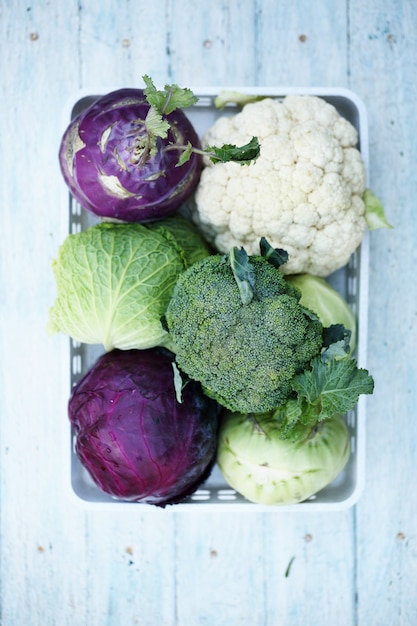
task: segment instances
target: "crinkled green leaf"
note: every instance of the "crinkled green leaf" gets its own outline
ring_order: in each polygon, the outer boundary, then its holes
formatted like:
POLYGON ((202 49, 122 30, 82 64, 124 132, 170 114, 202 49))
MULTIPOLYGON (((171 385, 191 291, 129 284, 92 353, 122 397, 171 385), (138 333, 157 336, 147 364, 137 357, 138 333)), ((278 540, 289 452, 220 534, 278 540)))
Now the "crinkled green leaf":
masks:
POLYGON ((350 331, 347 331, 346 339, 340 340, 333 343, 327 348, 322 352, 322 360, 325 361, 332 359, 337 359, 346 358, 349 354, 350 350, 348 336, 350 336, 350 331))
POLYGON ((220 147, 214 146, 209 146, 206 148, 206 152, 213 163, 219 162, 223 162, 223 163, 231 161, 236 162, 242 165, 248 165, 254 162, 260 154, 260 146, 257 137, 252 137, 252 139, 246 144, 242 146, 238 146, 231 144, 226 144, 220 147))
POLYGON ((163 90, 157 90, 152 80, 148 75, 144 75, 143 79, 146 85, 144 93, 149 104, 157 109, 158 112, 162 115, 168 115, 177 109, 189 107, 198 101, 198 96, 197 98, 189 88, 182 88, 175 84, 165 86, 163 90))
POLYGON ((190 221, 180 214, 176 212, 174 215, 159 219, 145 225, 147 228, 154 231, 160 231, 168 240, 171 235, 184 252, 184 258, 187 268, 196 262, 206 257, 211 253, 208 245, 197 228, 190 221))
POLYGON ((165 138, 167 137, 170 126, 169 122, 163 118, 161 114, 154 107, 150 107, 145 120, 145 125, 148 132, 149 133, 158 137, 165 138))
POLYGON ((312 360, 310 369, 294 377, 292 386, 298 397, 299 401, 305 400, 307 403, 316 406, 317 421, 330 418, 337 414, 343 414, 350 410, 356 405, 361 394, 373 394, 374 382, 367 370, 358 368, 355 359, 336 360, 332 359, 324 363, 320 356, 312 360))
POLYGON ((57 258, 53 261, 53 269, 57 287, 57 298, 50 310, 48 328, 50 332, 63 332, 78 341, 91 344, 102 344, 107 351, 116 348, 127 349, 134 348, 143 349, 163 344, 170 339, 167 332, 161 325, 161 317, 165 312, 179 275, 185 268, 182 250, 173 237, 167 238, 163 232, 153 232, 140 223, 122 224, 100 223, 76 234, 69 235, 60 247, 57 258))
POLYGON ((350 341, 352 332, 341 324, 334 324, 323 329, 323 349, 321 357, 324 362, 334 358, 345 358, 350 352, 350 341))
POLYGON ((297 400, 299 399, 289 399, 284 407, 280 407, 274 412, 273 417, 277 420, 280 425, 280 437, 283 439, 291 439, 295 434, 297 425, 300 421, 302 410, 302 403, 297 400))

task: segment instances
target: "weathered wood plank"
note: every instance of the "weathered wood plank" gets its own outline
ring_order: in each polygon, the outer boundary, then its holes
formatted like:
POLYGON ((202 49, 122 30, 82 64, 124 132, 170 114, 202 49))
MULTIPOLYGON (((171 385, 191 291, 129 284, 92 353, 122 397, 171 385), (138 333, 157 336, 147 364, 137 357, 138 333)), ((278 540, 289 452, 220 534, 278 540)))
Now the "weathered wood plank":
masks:
POLYGON ((174 80, 185 85, 190 84, 198 86, 215 85, 239 85, 254 84, 256 57, 254 53, 256 32, 256 5, 254 0, 247 0, 244 4, 227 0, 218 0, 208 3, 184 0, 170 3, 169 37, 167 51, 170 67, 170 74, 174 80))
POLYGON ((264 580, 266 598, 265 603, 266 625, 273 626, 277 624, 284 626, 301 626, 313 621, 324 625, 341 624, 346 625, 355 624, 355 582, 354 537, 352 531, 352 511, 324 514, 298 515, 298 513, 281 515, 272 513, 266 516, 263 533, 264 541, 265 567, 264 580))
POLYGON ((103 624, 140 624, 146 626, 175 623, 175 557, 176 547, 173 518, 168 510, 163 516, 157 511, 149 511, 141 514, 139 510, 134 513, 112 513, 94 512, 85 517, 87 565, 85 575, 85 597, 81 615, 85 622, 96 626, 103 624))
POLYGON ((313 3, 308 0, 297 0, 293 1, 283 0, 260 0, 257 2, 256 23, 257 27, 255 52, 257 65, 255 81, 257 85, 342 86, 346 84, 347 60, 348 28, 346 0, 313 3))
POLYGON ((370 129, 371 183, 385 205, 388 217, 395 226, 394 231, 374 233, 371 240, 371 253, 368 363, 375 375, 376 391, 368 406, 367 482, 364 494, 357 508, 358 624, 384 624, 388 622, 406 626, 417 622, 416 586, 417 572, 416 543, 417 498, 414 487, 417 479, 416 455, 415 384, 417 377, 414 354, 417 341, 417 290, 415 278, 417 227, 413 200, 417 192, 415 169, 417 161, 417 145, 415 139, 415 110, 417 58, 415 35, 417 24, 417 4, 408 0, 365 3, 350 0, 351 39, 350 58, 352 87, 358 90, 367 103, 370 129))
POLYGON ((253 626, 265 624, 264 571, 265 553, 263 543, 263 516, 259 514, 222 513, 198 513, 189 514, 177 517, 177 579, 178 583, 177 598, 177 614, 178 624, 209 626, 214 623, 219 626, 230 624, 244 624, 248 618, 253 626))
MULTIPOLYGON (((68 2, 61 11, 52 6, 33 6, 18 3, 2 3, 0 21, 2 52, 0 61, 2 101, 7 104, 0 124, 1 164, 0 202, 2 207, 1 230, 3 239, 0 268, 0 282, 2 291, 0 336, 2 360, 1 389, 1 550, 1 620, 5 624, 54 622, 54 613, 66 612, 68 587, 59 585, 64 561, 54 549, 59 544, 66 545, 63 533, 65 502, 61 493, 62 486, 61 421, 65 416, 60 375, 62 354, 59 342, 48 341, 45 331, 49 298, 54 291, 50 264, 67 221, 59 201, 61 185, 57 164, 58 137, 61 130, 61 109, 64 105, 69 83, 77 81, 77 66, 69 63, 64 73, 62 66, 66 57, 61 35, 65 32, 67 46, 76 42, 76 3, 68 2), (56 600, 47 608, 44 598, 56 600), (58 63, 50 63, 52 50, 58 63), (42 572, 40 579, 35 578, 38 571, 42 572)), ((83 560, 81 552, 74 562, 73 573, 83 560)), ((75 535, 79 536, 77 523, 73 519, 75 535)))
POLYGON ((149 74, 156 81, 165 81, 168 75, 167 46, 168 36, 167 23, 168 17, 167 2, 163 0, 155 0, 151 2, 121 2, 117 3, 112 0, 102 2, 88 2, 82 3, 79 15, 80 22, 79 31, 79 46, 78 55, 80 67, 81 87, 96 86, 143 86, 142 75, 149 74))

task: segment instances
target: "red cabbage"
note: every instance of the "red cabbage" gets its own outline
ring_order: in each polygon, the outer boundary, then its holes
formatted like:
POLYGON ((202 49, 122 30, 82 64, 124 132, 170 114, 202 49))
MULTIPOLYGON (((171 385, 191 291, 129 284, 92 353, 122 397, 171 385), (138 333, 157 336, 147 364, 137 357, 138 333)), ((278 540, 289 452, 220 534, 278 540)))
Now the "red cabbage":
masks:
POLYGON ((187 162, 177 167, 180 152, 172 145, 187 145, 189 141, 193 147, 200 149, 200 141, 192 124, 180 108, 164 116, 170 127, 166 138, 158 137, 156 141, 156 153, 148 155, 143 163, 137 162, 144 151, 138 149, 138 140, 146 134, 144 122, 150 106, 142 89, 124 88, 110 93, 98 99, 73 119, 64 133, 59 150, 59 158, 62 174, 73 196, 85 210, 102 218, 145 222, 154 220, 174 213, 192 193, 197 185, 202 165, 202 156, 193 152, 187 162))
POLYGON ((193 493, 208 477, 214 464, 217 445, 218 405, 203 394, 198 383, 189 380, 182 390, 181 402, 177 401, 174 383, 173 354, 162 347, 145 350, 114 350, 101 356, 74 388, 68 403, 69 418, 75 432, 75 450, 80 460, 94 481, 103 491, 123 500, 142 502, 162 506, 177 503, 193 493))

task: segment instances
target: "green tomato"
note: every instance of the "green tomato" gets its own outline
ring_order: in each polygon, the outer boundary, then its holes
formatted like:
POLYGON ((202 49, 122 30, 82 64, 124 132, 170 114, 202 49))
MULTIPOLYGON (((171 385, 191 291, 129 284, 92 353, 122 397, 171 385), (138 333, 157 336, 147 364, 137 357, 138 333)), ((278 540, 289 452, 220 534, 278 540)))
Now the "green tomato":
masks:
POLYGON ((285 278, 301 291, 301 304, 316 313, 325 328, 334 324, 342 324, 351 331, 350 348, 353 353, 357 342, 357 324, 355 314, 340 293, 333 288, 324 278, 319 277, 308 274, 301 274, 297 275, 289 275, 285 278))

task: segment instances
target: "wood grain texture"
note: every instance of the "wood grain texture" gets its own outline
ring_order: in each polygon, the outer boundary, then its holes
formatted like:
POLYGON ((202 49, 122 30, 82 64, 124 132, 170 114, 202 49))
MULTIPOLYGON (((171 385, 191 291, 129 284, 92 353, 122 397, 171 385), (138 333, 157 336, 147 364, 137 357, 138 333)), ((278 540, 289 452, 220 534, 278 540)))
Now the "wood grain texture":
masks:
POLYGON ((417 479, 416 372, 417 289, 415 279, 417 228, 414 205, 417 194, 417 157, 415 101, 417 5, 413 0, 325 0, 313 3, 306 0, 154 0, 35 2, 0 0, 0 92, 3 104, 0 119, 0 231, 3 235, 0 256, 0 595, 0 626, 304 626, 412 626, 417 623, 417 498, 412 488, 417 479), (66 338, 46 336, 47 311, 56 295, 50 265, 67 231, 66 194, 56 161, 66 103, 78 89, 138 85, 146 72, 159 84, 169 80, 188 85, 314 85, 351 87, 366 103, 369 121, 371 186, 383 201, 394 230, 371 233, 368 365, 377 381, 375 395, 368 401, 366 489, 356 508, 329 514, 238 513, 106 512, 85 509, 71 498, 64 466, 66 455, 65 422, 68 387, 66 338))
POLYGON ((198 86, 215 84, 219 85, 236 84, 253 84, 256 67, 256 55, 254 55, 256 31, 256 3, 252 0, 248 0, 243 8, 242 3, 219 0, 215 3, 186 0, 182 3, 170 2, 170 30, 168 50, 171 76, 176 81, 198 86))
POLYGON ((417 343, 417 287, 415 276, 417 229, 414 205, 417 189, 415 170, 417 162, 417 145, 415 139, 414 77, 417 69, 417 54, 414 35, 417 27, 417 8, 414 2, 355 3, 351 1, 351 71, 352 87, 360 91, 368 106, 371 162, 371 185, 379 191, 395 230, 376 233, 371 242, 369 337, 368 364, 375 373, 376 392, 368 407, 367 486, 357 509, 358 557, 358 624, 385 624, 389 614, 394 624, 409 625, 417 622, 416 584, 417 576, 417 497, 414 489, 406 487, 417 483, 417 428, 415 418, 415 388, 417 377, 414 350, 417 343))
POLYGON ((348 20, 347 3, 343 0, 312 3, 307 0, 297 0, 293 2, 274 2, 274 0, 261 1, 257 5, 258 11, 256 23, 256 50, 257 68, 255 80, 257 85, 284 85, 341 86, 346 85, 348 32, 347 27, 348 20))

